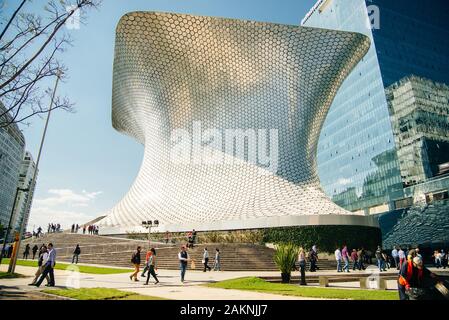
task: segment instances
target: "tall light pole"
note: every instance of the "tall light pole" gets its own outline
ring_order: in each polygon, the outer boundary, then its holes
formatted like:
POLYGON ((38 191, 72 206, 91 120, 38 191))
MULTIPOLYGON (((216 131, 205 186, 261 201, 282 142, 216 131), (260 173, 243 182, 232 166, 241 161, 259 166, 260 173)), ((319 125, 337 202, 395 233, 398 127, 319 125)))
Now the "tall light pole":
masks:
POLYGON ((153 220, 150 220, 146 221, 142 221, 142 226, 148 229, 148 233, 147 237, 149 245, 150 248, 150 240, 151 228, 154 227, 158 227, 159 223, 159 221, 157 220, 151 221, 153 220))
MULTIPOLYGON (((38 170, 41 155, 50 117, 58 84, 61 76, 62 76, 62 71, 58 70, 56 74, 56 79, 54 89, 52 95, 49 109, 47 113, 47 116, 41 140, 34 173, 31 181, 28 189, 34 191, 36 183, 36 178, 38 170)), ((15 253, 11 258, 8 270, 8 273, 14 273, 18 254, 20 247, 22 235, 24 231, 26 219, 22 219, 18 240, 16 241, 15 246, 16 247, 14 251, 15 253)), ((25 203, 25 210, 31 210, 31 198, 29 193, 25 203)))

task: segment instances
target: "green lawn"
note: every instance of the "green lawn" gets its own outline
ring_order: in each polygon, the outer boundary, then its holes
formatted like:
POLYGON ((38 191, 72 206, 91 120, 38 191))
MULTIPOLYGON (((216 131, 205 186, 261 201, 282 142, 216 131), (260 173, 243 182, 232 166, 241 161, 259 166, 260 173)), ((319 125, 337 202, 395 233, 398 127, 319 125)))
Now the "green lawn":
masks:
POLYGON ((343 289, 309 287, 302 287, 298 285, 289 284, 271 283, 256 277, 248 277, 223 281, 206 285, 215 288, 232 289, 254 291, 265 293, 316 298, 339 299, 368 300, 398 300, 398 292, 396 291, 377 290, 343 289))
POLYGON ((81 288, 79 289, 46 289, 42 291, 42 292, 78 300, 163 300, 165 299, 156 297, 137 294, 132 292, 121 291, 116 289, 102 288, 81 288))
MULTIPOLYGON (((60 270, 75 270, 76 267, 80 273, 101 274, 108 274, 129 273, 133 271, 131 269, 115 268, 106 268, 90 266, 76 265, 65 263, 56 262, 55 269, 60 270)), ((37 260, 18 260, 16 265, 21 266, 37 267, 37 260)), ((9 264, 9 259, 3 259, 1 264, 9 264)))
POLYGON ((24 277, 23 275, 15 273, 11 274, 6 272, 0 272, 0 279, 6 279, 19 278, 24 277))

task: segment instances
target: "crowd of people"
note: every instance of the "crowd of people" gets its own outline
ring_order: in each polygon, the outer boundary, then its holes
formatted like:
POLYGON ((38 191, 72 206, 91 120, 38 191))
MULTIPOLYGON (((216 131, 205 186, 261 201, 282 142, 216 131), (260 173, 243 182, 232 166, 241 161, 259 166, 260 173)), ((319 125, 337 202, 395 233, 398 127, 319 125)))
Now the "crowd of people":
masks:
POLYGON ((50 223, 48 224, 47 233, 53 233, 62 232, 61 225, 58 223, 50 223))
MULTIPOLYGON (((155 284, 159 283, 156 272, 157 268, 157 257, 155 248, 151 248, 146 252, 144 267, 141 277, 146 277, 145 285, 148 285, 151 276, 155 279, 155 284)), ((182 283, 184 283, 189 261, 191 264, 191 269, 196 269, 195 261, 190 256, 188 252, 189 247, 186 245, 182 245, 178 254, 178 258, 180 271, 180 279, 182 283)), ((213 267, 209 266, 209 253, 207 248, 204 248, 202 256, 203 272, 214 270, 215 271, 221 271, 221 254, 218 248, 215 249, 215 257, 213 267)), ((140 272, 141 261, 141 251, 142 249, 139 245, 131 257, 131 263, 134 267, 134 272, 129 277, 131 281, 139 281, 138 276, 140 272)))
POLYGON ((84 225, 83 228, 83 234, 86 234, 86 230, 90 235, 98 235, 99 233, 99 226, 93 225, 87 225, 89 226, 84 225))
MULTIPOLYGON (((334 254, 338 272, 348 273, 352 270, 365 270, 369 264, 376 265, 380 274, 392 268, 397 269, 399 295, 401 300, 418 299, 424 297, 424 288, 428 286, 429 280, 438 281, 438 277, 424 266, 424 260, 420 248, 405 248, 396 246, 391 250, 385 250, 380 246, 373 252, 360 248, 349 249, 346 244, 336 247, 334 254)), ((48 286, 55 286, 54 271, 56 260, 56 252, 51 242, 48 245, 43 244, 40 248, 36 245, 26 244, 23 254, 23 259, 38 259, 38 268, 30 285, 40 286, 45 278, 48 286)), ((140 274, 141 256, 142 247, 138 246, 130 259, 135 271, 129 276, 131 281, 139 281, 138 276, 146 278, 145 285, 149 284, 152 277, 155 284, 159 283, 157 270, 158 260, 155 248, 150 248, 145 255, 144 269, 140 274)), ((191 269, 196 269, 195 260, 191 258, 188 251, 194 247, 197 235, 196 230, 186 233, 187 243, 182 245, 177 257, 179 264, 181 283, 184 283, 189 263, 191 269)), ((309 252, 300 247, 296 262, 299 266, 301 285, 306 285, 305 276, 307 262, 309 262, 309 272, 315 272, 320 269, 317 264, 319 259, 317 246, 313 245, 309 252)), ((210 254, 206 246, 202 253, 202 271, 221 271, 221 253, 219 249, 215 249, 214 261, 213 266, 209 266, 210 254)), ((449 256, 446 250, 435 250, 432 256, 428 255, 428 259, 432 258, 436 268, 447 269, 449 256)), ((81 253, 80 245, 78 243, 73 251, 72 264, 77 264, 81 253)), ((83 227, 83 233, 87 231, 91 234, 98 234, 98 226, 92 225, 83 227)), ((12 245, 6 244, 4 256, 11 257, 12 245)), ((59 224, 49 224, 49 231, 58 232, 59 224)), ((81 227, 77 224, 72 224, 71 232, 76 233, 81 227)), ((170 235, 166 232, 166 244, 170 235)))

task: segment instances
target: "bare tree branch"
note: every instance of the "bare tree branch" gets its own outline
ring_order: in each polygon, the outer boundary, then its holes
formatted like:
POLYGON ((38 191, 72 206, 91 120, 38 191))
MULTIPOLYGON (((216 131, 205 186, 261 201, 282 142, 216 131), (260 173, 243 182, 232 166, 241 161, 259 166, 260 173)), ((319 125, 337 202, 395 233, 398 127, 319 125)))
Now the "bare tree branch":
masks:
POLYGON ((40 14, 26 12, 26 4, 31 1, 23 0, 9 19, 0 19, 7 23, 2 31, 0 38, 0 103, 4 107, 0 107, 0 128, 16 123, 26 124, 33 116, 40 116, 51 110, 60 109, 73 112, 73 105, 67 97, 56 97, 52 106, 46 106, 52 93, 50 89, 43 90, 41 87, 47 80, 58 76, 62 80, 67 79, 67 68, 59 61, 59 57, 72 42, 67 31, 63 27, 75 14, 80 14, 79 22, 84 23, 81 14, 92 8, 98 8, 102 0, 47 0, 40 14))
POLYGON ((11 17, 7 24, 0 35, 0 40, 2 39, 6 32, 9 28, 12 22, 13 22, 17 15, 20 11, 26 2, 28 0, 22 0, 21 4, 19 6, 15 11, 11 17))

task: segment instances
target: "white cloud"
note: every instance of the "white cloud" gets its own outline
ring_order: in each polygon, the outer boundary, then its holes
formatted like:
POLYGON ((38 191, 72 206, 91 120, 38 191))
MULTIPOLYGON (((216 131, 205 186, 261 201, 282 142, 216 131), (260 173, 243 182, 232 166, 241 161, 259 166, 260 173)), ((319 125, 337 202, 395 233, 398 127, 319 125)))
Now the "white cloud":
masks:
POLYGON ((102 193, 101 191, 88 193, 84 189, 81 193, 77 193, 69 189, 51 189, 47 192, 53 196, 43 199, 35 199, 33 203, 37 206, 51 206, 51 207, 60 205, 76 207, 79 206, 86 206, 92 200, 102 193))
POLYGON ((50 189, 48 192, 49 196, 41 199, 34 199, 30 213, 30 217, 27 229, 31 231, 35 227, 41 226, 45 231, 48 223, 60 223, 63 228, 69 228, 73 223, 83 224, 99 216, 99 214, 90 212, 89 208, 98 196, 102 194, 102 191, 90 192, 83 190, 80 194, 70 189, 50 189))

